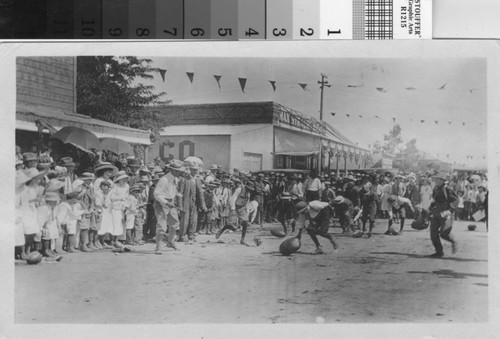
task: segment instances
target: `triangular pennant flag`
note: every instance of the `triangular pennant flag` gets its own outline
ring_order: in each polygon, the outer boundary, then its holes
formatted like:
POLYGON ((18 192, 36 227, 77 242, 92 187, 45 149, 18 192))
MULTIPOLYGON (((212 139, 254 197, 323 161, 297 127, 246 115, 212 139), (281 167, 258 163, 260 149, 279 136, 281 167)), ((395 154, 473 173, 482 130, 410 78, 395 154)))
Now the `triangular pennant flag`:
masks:
POLYGON ((405 89, 410 90, 416 90, 416 88, 412 87, 408 87, 405 89))
POLYGON ((360 119, 361 117, 362 119, 362 115, 358 115, 360 119))
POLYGON ((186 72, 187 75, 191 83, 193 83, 194 75, 194 73, 192 72, 186 72))
POLYGON ((424 120, 420 120, 421 123, 424 123, 426 121, 424 120))
POLYGON ((245 78, 238 78, 239 80, 241 89, 244 94, 246 92, 244 91, 247 79, 245 78))
POLYGON ((445 83, 440 87, 439 88, 440 90, 444 89, 446 87, 447 83, 445 83))
POLYGON ((166 72, 168 70, 164 69, 158 69, 159 72, 162 78, 163 82, 165 82, 165 78, 166 72))
POLYGON ((276 90, 276 81, 269 80, 270 83, 273 89, 273 92, 277 91, 276 90))
POLYGON ((219 89, 220 91, 221 89, 220 81, 221 77, 220 75, 214 75, 214 77, 217 82, 219 89))
POLYGON ((466 123, 464 122, 462 122, 462 123, 464 127, 466 123))
POLYGON ((450 126, 452 122, 450 121, 448 121, 448 122, 450 126))
POLYGON ((331 115, 334 116, 335 116, 336 113, 335 112, 331 112, 331 115))
POLYGON ((438 124, 438 120, 435 120, 435 123, 438 124))
POLYGON ((350 115, 348 114, 345 115, 348 117, 350 117, 350 115))
POLYGON ((302 83, 298 83, 303 90, 305 90, 307 85, 307 84, 302 83))
POLYGON ((375 115, 375 118, 379 119, 379 116, 377 115, 375 115))
POLYGON ((394 117, 392 118, 394 123, 396 122, 396 118, 394 117))
POLYGON ((387 91, 385 89, 381 87, 377 87, 376 89, 380 92, 386 93, 385 92, 387 91))

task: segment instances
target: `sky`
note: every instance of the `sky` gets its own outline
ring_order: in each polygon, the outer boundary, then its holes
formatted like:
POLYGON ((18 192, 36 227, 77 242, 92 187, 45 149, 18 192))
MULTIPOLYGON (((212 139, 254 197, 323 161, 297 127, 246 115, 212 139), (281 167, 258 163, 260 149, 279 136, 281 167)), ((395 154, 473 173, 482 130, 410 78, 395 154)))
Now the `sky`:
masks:
POLYGON ((331 87, 324 88, 324 119, 361 147, 369 148, 391 130, 395 122, 401 125, 404 141, 417 138, 417 147, 435 158, 472 167, 486 167, 487 141, 487 87, 486 58, 372 58, 361 56, 357 58, 297 58, 187 57, 152 57, 152 66, 167 70, 164 82, 159 73, 151 83, 158 92, 164 91, 173 104, 273 101, 319 119, 320 93, 318 81, 324 73, 331 87), (238 78, 247 78, 245 93, 242 92, 238 78), (193 84, 189 81, 186 72, 194 72, 193 84), (213 75, 221 75, 220 90, 213 75), (270 80, 276 81, 276 91, 271 87, 270 80), (304 90, 299 84, 307 84, 304 90))

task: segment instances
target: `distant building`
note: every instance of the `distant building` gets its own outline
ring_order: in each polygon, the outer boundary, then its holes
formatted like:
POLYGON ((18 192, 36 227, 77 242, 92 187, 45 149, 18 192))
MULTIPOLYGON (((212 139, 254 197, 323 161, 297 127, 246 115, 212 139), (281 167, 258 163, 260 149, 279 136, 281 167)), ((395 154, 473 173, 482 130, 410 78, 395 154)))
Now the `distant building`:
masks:
POLYGON ((161 139, 149 148, 149 161, 157 157, 165 161, 174 158, 183 159, 189 156, 197 156, 203 159, 206 165, 217 164, 228 171, 237 168, 246 172, 276 168, 315 169, 324 171, 366 168, 370 161, 369 150, 361 148, 330 125, 274 102, 246 102, 244 103, 229 103, 186 105, 171 105, 152 109, 168 116, 168 126, 164 128, 161 139))

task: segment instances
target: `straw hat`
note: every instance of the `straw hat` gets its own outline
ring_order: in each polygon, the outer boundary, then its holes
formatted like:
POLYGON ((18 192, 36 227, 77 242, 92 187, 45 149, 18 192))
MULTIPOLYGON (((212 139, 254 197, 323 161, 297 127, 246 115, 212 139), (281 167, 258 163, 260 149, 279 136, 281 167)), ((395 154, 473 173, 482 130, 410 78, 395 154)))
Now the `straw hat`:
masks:
POLYGON ((83 174, 82 172, 82 175, 80 179, 85 180, 92 180, 94 179, 94 175, 92 173, 88 172, 84 172, 83 174))
POLYGON ((64 157, 59 160, 59 166, 66 167, 75 167, 76 165, 71 157, 64 157))
POLYGON ((31 152, 27 152, 22 155, 23 159, 23 161, 38 161, 38 158, 36 154, 31 152))
POLYGON ((302 201, 299 201, 295 207, 297 212, 296 212, 297 214, 304 213, 308 208, 308 204, 306 202, 302 201))
POLYGON ((60 201, 60 197, 58 193, 56 192, 47 192, 44 197, 45 201, 53 201, 58 202, 60 201))
POLYGON ((111 171, 114 173, 118 172, 118 168, 110 163, 108 162, 103 162, 101 163, 95 167, 94 172, 97 176, 99 172, 104 171, 111 171))
POLYGON ((340 204, 344 202, 345 200, 345 198, 344 197, 339 195, 339 196, 336 197, 333 201, 334 204, 340 204))
POLYGON ((28 181, 43 177, 46 173, 46 171, 39 171, 35 168, 31 168, 27 170, 26 169, 25 173, 28 178, 29 178, 28 181))
POLYGON ((54 192, 58 191, 62 188, 64 187, 64 182, 61 181, 61 180, 54 178, 48 181, 46 188, 46 192, 54 192))
POLYGON ((169 162, 171 163, 166 164, 165 167, 171 170, 180 171, 178 172, 183 172, 187 169, 186 168, 184 164, 185 163, 180 160, 176 159, 174 159, 169 162))
POLYGON ((119 171, 115 176, 113 180, 114 183, 115 181, 115 183, 123 179, 127 179, 130 177, 124 172, 126 171, 119 171))

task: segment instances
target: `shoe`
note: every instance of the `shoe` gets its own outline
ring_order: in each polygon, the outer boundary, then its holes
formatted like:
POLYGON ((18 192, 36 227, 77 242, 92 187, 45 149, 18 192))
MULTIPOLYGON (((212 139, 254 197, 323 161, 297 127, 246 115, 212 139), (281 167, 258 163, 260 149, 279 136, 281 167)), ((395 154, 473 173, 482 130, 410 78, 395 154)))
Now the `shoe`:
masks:
POLYGON ((99 243, 98 242, 94 244, 94 247, 98 250, 104 249, 103 248, 103 246, 99 243))
POLYGON ((458 245, 456 241, 454 242, 452 242, 452 253, 455 254, 457 253, 457 249, 458 245))
POLYGON ((218 239, 220 239, 218 238, 222 235, 223 231, 222 229, 219 229, 216 234, 215 238, 218 239))
POLYGON ((91 243, 87 246, 90 250, 95 251, 97 250, 97 247, 94 246, 93 243, 91 243))
POLYGON ((82 245, 80 249, 81 249, 82 252, 93 252, 92 248, 91 250, 87 245, 82 245))
POLYGON ((158 248, 157 247, 154 251, 154 254, 157 255, 162 255, 162 253, 160 249, 158 248))
POLYGON ((174 249, 176 252, 178 249, 175 245, 174 243, 169 241, 168 243, 167 241, 166 247, 174 249))
POLYGON ((431 255, 428 256, 431 258, 439 258, 443 257, 444 254, 443 253, 439 253, 437 252, 431 255))
POLYGON ((390 230, 388 230, 383 234, 386 235, 391 235, 391 234, 390 230))
POLYGON ((325 253, 322 248, 321 245, 319 248, 318 246, 315 252, 315 254, 325 254, 325 253))
POLYGON ((366 238, 371 238, 372 234, 369 232, 367 233, 366 234, 366 238))
POLYGON ((106 243, 105 243, 102 245, 104 249, 113 249, 114 247, 113 246, 106 243))

